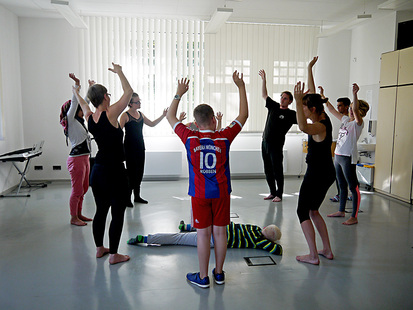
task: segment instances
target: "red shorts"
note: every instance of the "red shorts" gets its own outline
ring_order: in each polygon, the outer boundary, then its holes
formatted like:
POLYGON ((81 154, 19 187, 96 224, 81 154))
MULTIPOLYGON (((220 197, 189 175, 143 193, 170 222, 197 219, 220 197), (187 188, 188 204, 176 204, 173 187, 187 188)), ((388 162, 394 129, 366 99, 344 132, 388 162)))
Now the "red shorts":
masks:
POLYGON ((211 199, 191 197, 192 213, 192 227, 202 229, 213 225, 218 226, 226 226, 230 224, 230 195, 225 195, 224 197, 211 199))

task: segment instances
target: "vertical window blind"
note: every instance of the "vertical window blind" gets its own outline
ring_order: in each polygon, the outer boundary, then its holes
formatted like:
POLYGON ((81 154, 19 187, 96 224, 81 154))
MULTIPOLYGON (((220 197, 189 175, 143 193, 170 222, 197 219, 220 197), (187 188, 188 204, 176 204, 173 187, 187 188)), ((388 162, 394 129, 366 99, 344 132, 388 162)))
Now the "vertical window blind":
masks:
MULTIPOLYGON (((224 114, 223 124, 230 122, 238 115, 238 109, 239 101, 238 90, 232 80, 232 73, 236 70, 243 73, 248 95, 249 107, 249 118, 242 131, 259 132, 264 129, 267 112, 262 94, 262 80, 258 73, 261 68, 266 71, 268 95, 278 102, 282 92, 287 90, 293 93, 294 85, 299 81, 307 81, 307 64, 317 54, 317 42, 316 36, 319 32, 319 27, 311 26, 298 26, 228 23, 216 34, 205 34, 205 62, 204 95, 205 102, 211 104, 215 110, 220 111, 224 114)), ((297 126, 293 126, 292 130, 297 130, 297 126)), ((291 108, 295 109, 294 101, 291 108)))
MULTIPOLYGON (((120 98, 122 91, 121 85, 117 76, 107 70, 112 61, 121 64, 124 72, 134 90, 141 98, 141 111, 151 120, 157 119, 170 104, 176 91, 177 80, 186 77, 190 79, 190 89, 181 102, 178 112, 186 112, 188 118, 192 118, 193 107, 203 100, 203 22, 199 21, 131 18, 115 17, 83 17, 89 28, 80 34, 79 41, 81 77, 85 79, 93 79, 98 83, 105 85, 114 100, 120 98)), ((144 130, 151 135, 171 134, 171 129, 168 123, 164 121, 155 127, 148 130, 144 125, 144 130)))
MULTIPOLYGON (((316 36, 319 32, 319 27, 231 23, 224 25, 217 34, 204 34, 204 22, 191 20, 146 19, 127 17, 83 17, 89 28, 79 33, 80 76, 84 82, 90 78, 106 86, 115 101, 122 93, 120 82, 116 75, 107 70, 113 61, 122 65, 124 72, 135 91, 140 95, 142 102, 141 111, 152 120, 160 116, 165 108, 170 105, 177 86, 177 79, 188 77, 190 81, 190 89, 182 101, 178 112, 187 112, 187 121, 193 121, 193 108, 200 103, 207 103, 224 114, 223 121, 224 127, 238 115, 239 100, 238 90, 232 80, 232 71, 237 70, 243 73, 248 95, 250 115, 243 131, 258 132, 263 130, 267 113, 264 100, 261 95, 261 79, 258 74, 259 69, 265 69, 267 76, 268 95, 278 101, 281 92, 285 90, 293 91, 293 87, 297 81, 306 81, 308 61, 316 55, 317 47, 316 36)), ((157 126, 144 131, 148 135, 165 135, 172 134, 169 125, 164 121, 157 126)))

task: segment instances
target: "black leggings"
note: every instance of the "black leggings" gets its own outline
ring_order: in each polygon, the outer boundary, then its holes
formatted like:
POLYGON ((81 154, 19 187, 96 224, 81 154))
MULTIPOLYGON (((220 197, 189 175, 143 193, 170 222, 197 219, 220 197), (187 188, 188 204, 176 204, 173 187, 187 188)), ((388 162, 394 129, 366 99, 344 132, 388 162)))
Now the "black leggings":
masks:
POLYGON ((326 167, 314 168, 308 167, 302 183, 300 188, 297 211, 300 223, 310 219, 309 212, 312 210, 317 211, 321 205, 325 197, 328 190, 335 180, 335 172, 334 167, 331 162, 331 165, 326 165, 326 167))
POLYGON ((124 215, 128 199, 128 181, 126 171, 123 163, 115 167, 111 167, 109 168, 104 165, 99 164, 95 164, 92 169, 91 182, 92 189, 96 205, 96 212, 93 221, 93 234, 96 247, 103 246, 103 242, 107 216, 110 207, 112 218, 109 229, 109 246, 110 254, 115 254, 117 253, 124 222, 124 215))
POLYGON ((144 172, 145 156, 145 149, 133 152, 131 157, 130 154, 127 154, 126 163, 127 170, 129 181, 130 187, 130 191, 133 191, 135 198, 140 197, 140 190, 141 184, 143 177, 144 172))

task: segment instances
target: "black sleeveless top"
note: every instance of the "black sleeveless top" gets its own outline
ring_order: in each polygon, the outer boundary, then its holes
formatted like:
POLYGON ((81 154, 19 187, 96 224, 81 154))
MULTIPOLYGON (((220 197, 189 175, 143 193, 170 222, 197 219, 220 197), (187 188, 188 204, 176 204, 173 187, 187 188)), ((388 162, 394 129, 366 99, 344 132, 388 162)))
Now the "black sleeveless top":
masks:
POLYGON ((88 124, 89 132, 92 133, 98 146, 98 150, 95 161, 96 164, 101 164, 109 166, 115 166, 123 162, 125 159, 123 143, 123 131, 118 124, 118 128, 114 127, 109 121, 107 116, 106 111, 103 111, 97 123, 93 119, 92 114, 88 119, 88 124))
POLYGON ((142 131, 143 131, 144 120, 141 113, 139 112, 140 116, 138 119, 134 117, 127 112, 128 117, 128 121, 125 125, 125 149, 127 153, 139 150, 145 150, 143 135, 142 131))
POLYGON ((325 119, 320 121, 326 128, 326 136, 324 140, 320 142, 314 140, 311 135, 308 135, 308 153, 306 159, 307 164, 310 166, 328 166, 332 165, 332 155, 331 151, 332 137, 332 125, 329 118, 325 113, 325 119))

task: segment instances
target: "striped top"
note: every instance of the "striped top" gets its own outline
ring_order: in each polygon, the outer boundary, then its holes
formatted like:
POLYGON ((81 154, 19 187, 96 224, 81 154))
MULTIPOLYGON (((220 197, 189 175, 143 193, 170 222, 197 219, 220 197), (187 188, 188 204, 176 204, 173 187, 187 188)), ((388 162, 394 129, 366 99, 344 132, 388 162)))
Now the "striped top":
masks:
POLYGON ((259 226, 247 224, 236 224, 232 222, 227 226, 227 248, 257 248, 265 250, 272 254, 278 255, 282 255, 282 249, 281 245, 272 242, 264 237, 262 233, 262 230, 259 226))

